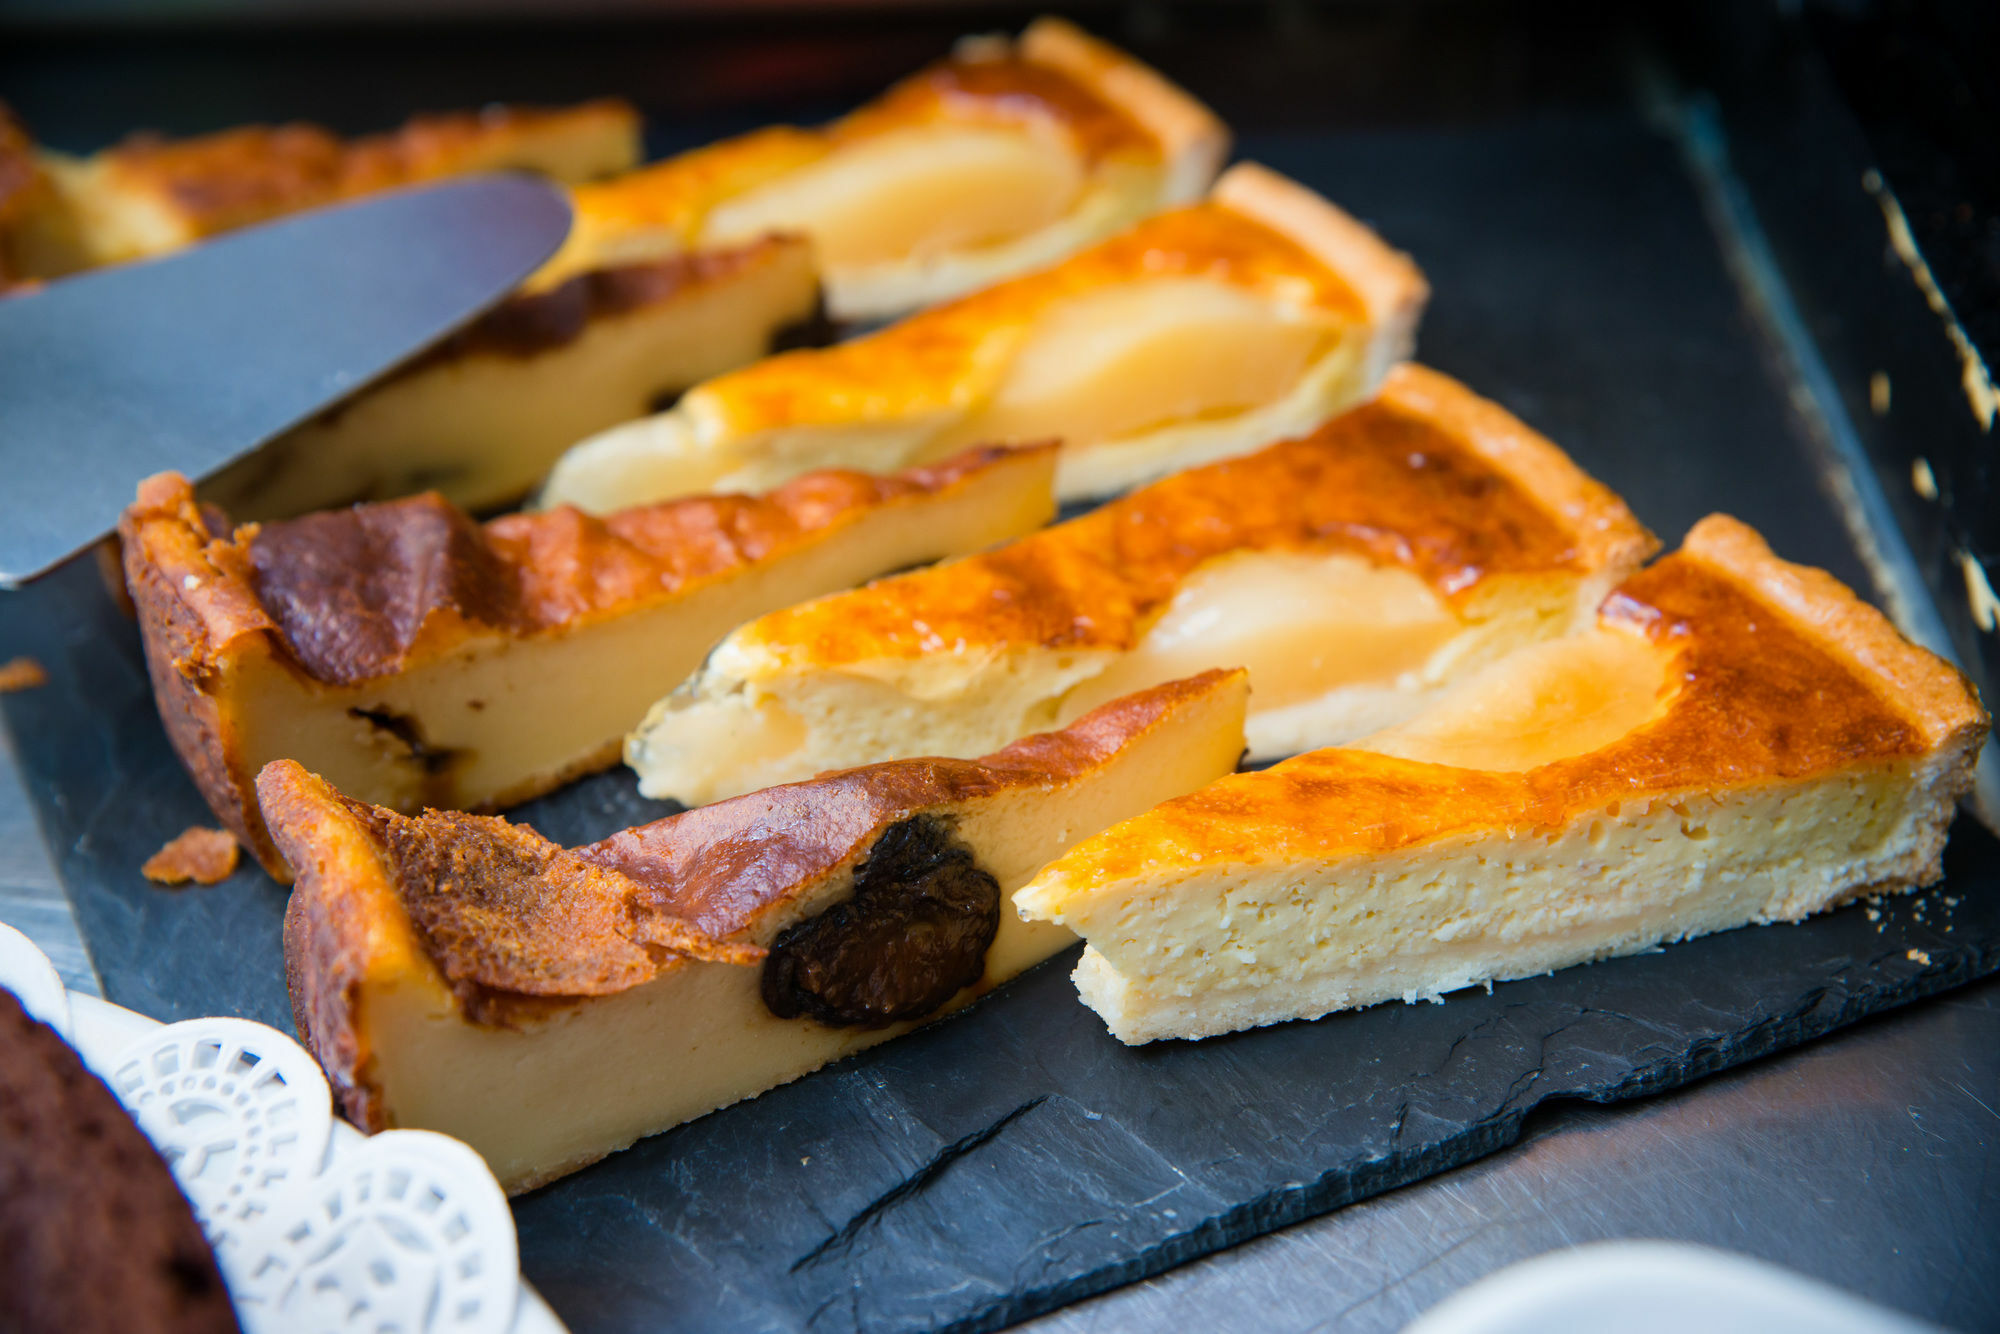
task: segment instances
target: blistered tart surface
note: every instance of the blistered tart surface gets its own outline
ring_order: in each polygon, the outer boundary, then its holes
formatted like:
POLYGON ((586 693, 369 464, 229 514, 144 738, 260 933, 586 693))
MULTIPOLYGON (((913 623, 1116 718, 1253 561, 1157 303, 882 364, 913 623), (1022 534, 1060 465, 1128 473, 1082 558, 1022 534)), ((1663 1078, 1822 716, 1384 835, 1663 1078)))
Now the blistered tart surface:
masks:
POLYGON ((564 849, 504 820, 431 811, 411 818, 350 800, 290 760, 270 764, 257 781, 265 815, 299 879, 286 918, 286 956, 296 1018, 354 1120, 365 1126, 423 1125, 457 1134, 481 1150, 511 1189, 547 1180, 633 1140, 784 1081, 973 999, 1068 944, 1067 932, 1020 922, 1003 897, 1074 840, 1229 771, 1241 746, 1244 674, 1215 672, 1115 701, 1058 733, 1027 738, 979 760, 915 759, 838 772, 673 816, 580 848, 564 849))
POLYGON ((1614 551, 1644 547, 1642 531, 1610 492, 1577 474, 1569 496, 1538 495, 1535 482, 1471 448, 1455 421, 1430 415, 1416 400, 1442 377, 1405 367, 1377 401, 1336 418, 1310 436, 1164 480, 1074 520, 984 554, 771 614, 741 631, 741 646, 766 649, 783 663, 830 664, 883 656, 919 657, 942 643, 1010 642, 1050 647, 1132 648, 1151 619, 1193 570, 1225 553, 1246 550, 1344 551, 1410 569, 1447 600, 1466 598, 1483 578, 1515 572, 1598 568, 1614 551))
POLYGON ((776 126, 697 150, 576 192, 578 230, 537 282, 648 248, 705 246, 775 230, 812 234, 829 271, 832 303, 841 316, 879 316, 914 307, 1053 260, 1155 208, 1186 202, 1206 187, 1226 150, 1227 132, 1205 109, 1139 63, 1058 20, 1041 20, 1016 40, 980 38, 840 120, 815 129, 776 126))
POLYGON ((889 416, 950 409, 985 388, 981 380, 1001 369, 1008 343, 1060 300, 1123 282, 1181 277, 1202 278, 1259 293, 1281 294, 1341 319, 1365 317, 1363 301, 1344 280, 1291 238, 1218 204, 1204 203, 1155 217, 1053 269, 980 292, 900 322, 880 333, 827 348, 773 358, 702 386, 703 405, 735 431, 747 433, 778 426, 833 424, 863 416, 889 416))
POLYGON ((653 696, 694 667, 709 644, 735 624, 776 606, 1027 531, 1051 514, 1049 450, 980 451, 896 476, 814 473, 765 496, 715 495, 632 510, 601 519, 562 509, 478 523, 434 494, 234 529, 174 474, 150 480, 121 523, 127 579, 135 597, 158 702, 176 747, 219 816, 274 870, 282 870, 248 793, 258 766, 283 754, 308 759, 358 794, 391 806, 464 806, 520 800, 613 759, 618 738, 653 696))
POLYGON ((725 638, 695 676, 657 704, 628 740, 625 753, 647 793, 696 802, 916 748, 971 755, 1140 687, 1224 664, 1252 670, 1251 755, 1267 759, 1350 739, 1396 719, 1459 674, 1520 644, 1565 633, 1652 550, 1653 540, 1619 500, 1518 420, 1438 373, 1407 365, 1392 374, 1380 397, 1302 437, 1168 478, 1068 522, 980 554, 769 613, 725 638))
POLYGON ((1884 618, 1823 572, 1782 563, 1744 524, 1715 515, 1696 526, 1682 550, 1622 583, 1588 631, 1518 653, 1419 716, 1361 741, 1226 778, 1086 841, 1044 870, 1015 900, 1027 916, 1070 924, 1091 942, 1075 976, 1085 998, 1126 1042, 1196 1036, 1547 971, 1755 922, 1794 921, 1864 894, 1934 883, 1952 811, 1990 722, 1964 678, 1948 664, 1902 639, 1884 618))
POLYGON ((1325 199, 1254 164, 1239 164, 1222 177, 1207 200, 1142 220, 1051 267, 983 289, 835 347, 782 354, 696 386, 670 411, 604 431, 570 450, 551 474, 547 495, 596 510, 626 495, 664 496, 715 486, 765 486, 814 463, 887 469, 976 442, 1061 439, 1065 498, 1100 496, 1307 430, 1373 392, 1394 360, 1407 352, 1427 289, 1414 264, 1325 199))
POLYGON ((1937 689, 1958 702, 1941 714, 1921 715, 1828 651, 1807 630, 1772 617, 1766 604, 1695 554, 1670 556, 1629 580, 1605 603, 1602 624, 1642 636, 1669 660, 1660 715, 1600 749, 1517 772, 1452 769, 1355 747, 1304 754, 1265 771, 1237 776, 1150 813, 1070 854, 1060 874, 1079 883, 1130 876, 1158 862, 1213 857, 1254 861, 1270 856, 1388 851, 1473 828, 1551 828, 1622 797, 1796 778, 1852 765, 1921 755, 1978 716, 1968 692, 1941 672, 1937 689))
POLYGON ((433 493, 218 534, 195 506, 191 488, 174 474, 147 482, 126 521, 133 542, 165 541, 232 580, 227 589, 206 590, 220 606, 212 628, 223 640, 253 627, 276 631, 303 670, 328 683, 349 683, 406 669, 415 657, 447 647, 453 627, 482 627, 517 636, 536 635, 626 611, 775 556, 820 531, 897 500, 948 488, 989 465, 1006 451, 972 451, 943 464, 890 476, 837 472, 814 474, 763 496, 723 495, 684 499, 598 518, 567 509, 508 515, 480 524, 433 493))

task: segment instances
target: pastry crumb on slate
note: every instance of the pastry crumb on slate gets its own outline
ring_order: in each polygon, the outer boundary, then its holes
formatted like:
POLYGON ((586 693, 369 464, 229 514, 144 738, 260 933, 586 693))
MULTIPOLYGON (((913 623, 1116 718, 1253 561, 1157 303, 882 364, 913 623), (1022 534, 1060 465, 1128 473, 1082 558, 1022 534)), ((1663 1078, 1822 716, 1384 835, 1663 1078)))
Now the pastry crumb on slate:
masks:
POLYGON ((37 660, 31 657, 19 656, 0 664, 0 694, 29 690, 45 685, 48 680, 47 672, 37 660))
POLYGON ((194 825, 170 841, 144 863, 142 871, 149 880, 166 885, 178 885, 192 882, 203 885, 213 885, 225 879, 235 871, 239 858, 239 845, 234 836, 221 830, 194 825))

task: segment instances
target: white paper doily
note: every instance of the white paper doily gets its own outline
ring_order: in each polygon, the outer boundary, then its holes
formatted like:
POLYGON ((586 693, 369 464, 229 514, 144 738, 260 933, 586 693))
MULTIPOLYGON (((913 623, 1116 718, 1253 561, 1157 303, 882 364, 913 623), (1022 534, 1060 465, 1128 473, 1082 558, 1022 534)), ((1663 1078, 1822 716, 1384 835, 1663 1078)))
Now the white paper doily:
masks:
POLYGON ((564 1334, 561 1322, 519 1276, 516 1234, 506 1198, 479 1155, 456 1139, 426 1131, 389 1131, 369 1138, 333 1117, 327 1083, 312 1056, 279 1030, 238 1018, 209 1018, 167 1025, 64 987, 48 958, 21 933, 0 923, 0 987, 14 992, 30 1012, 59 1031, 123 1102, 173 1170, 213 1248, 245 1331, 265 1334, 564 1334))

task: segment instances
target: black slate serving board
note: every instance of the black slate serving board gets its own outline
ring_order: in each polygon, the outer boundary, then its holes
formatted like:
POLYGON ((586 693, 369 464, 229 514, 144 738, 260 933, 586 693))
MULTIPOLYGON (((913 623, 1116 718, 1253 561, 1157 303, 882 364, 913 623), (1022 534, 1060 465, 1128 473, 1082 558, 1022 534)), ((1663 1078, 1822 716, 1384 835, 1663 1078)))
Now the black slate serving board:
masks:
MULTIPOLYGON (((625 1152, 516 1203, 524 1270, 573 1329, 585 1330, 993 1327, 1478 1156, 1512 1141, 1528 1111, 1553 1097, 1607 1101, 1654 1092, 2000 968, 2000 844, 1961 819, 1943 887, 1922 898, 1847 909, 1799 926, 1750 929, 1430 1005, 1390 1006, 1206 1042, 1124 1049, 1073 999, 1066 955, 951 1020, 625 1152)), ((1818 480, 1822 466, 1737 295, 1675 148, 1634 115, 1598 112, 1472 127, 1251 140, 1244 151, 1339 198, 1419 257, 1437 289, 1422 353, 1554 436, 1671 542, 1708 509, 1726 508, 1765 530, 1780 552, 1870 587, 1818 480)), ((0 658, 29 652, 51 669, 50 686, 3 701, 23 769, 109 998, 165 1019, 231 1012, 290 1027, 277 951, 283 893, 253 869, 212 890, 161 891, 136 874, 143 857, 206 811, 176 765, 153 714, 133 632, 86 561, 38 588, 0 600, 0 658)), ((552 838, 583 840, 672 808, 640 800, 623 774, 605 774, 518 812, 552 838)))

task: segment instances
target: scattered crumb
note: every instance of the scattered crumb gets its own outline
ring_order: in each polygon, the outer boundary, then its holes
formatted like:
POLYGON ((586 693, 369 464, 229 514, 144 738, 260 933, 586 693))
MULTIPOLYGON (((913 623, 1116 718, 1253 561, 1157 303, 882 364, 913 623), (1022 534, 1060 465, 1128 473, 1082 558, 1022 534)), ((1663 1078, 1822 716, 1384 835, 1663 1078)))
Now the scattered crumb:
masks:
POLYGON ((1879 417, 1888 415, 1891 405, 1891 381, 1886 372, 1876 371, 1871 376, 1869 382, 1869 399, 1872 412, 1879 417))
POLYGON ((1876 907, 1871 905, 1865 909, 1867 920, 1871 922, 1878 922, 1881 917, 1880 910, 1876 907))
POLYGON ((1912 483, 1913 489, 1919 497, 1927 501, 1938 500, 1939 492, 1934 472, 1926 459, 1919 457, 1912 464, 1912 483))
POLYGON ((802 1156, 800 1160, 801 1167, 809 1165, 811 1161, 811 1157, 809 1156, 802 1156))
POLYGON ((0 664, 0 694, 29 690, 45 685, 48 680, 47 672, 38 661, 31 657, 21 656, 0 664))
POLYGON ((196 826, 188 829, 165 845, 144 864, 142 871, 149 880, 166 885, 179 885, 191 881, 203 885, 213 885, 227 878, 236 868, 239 858, 239 846, 233 835, 220 830, 196 826))
POLYGON ((1913 948, 1906 952, 1906 958, 1922 965, 1928 966, 1931 962, 1928 952, 1913 948))

